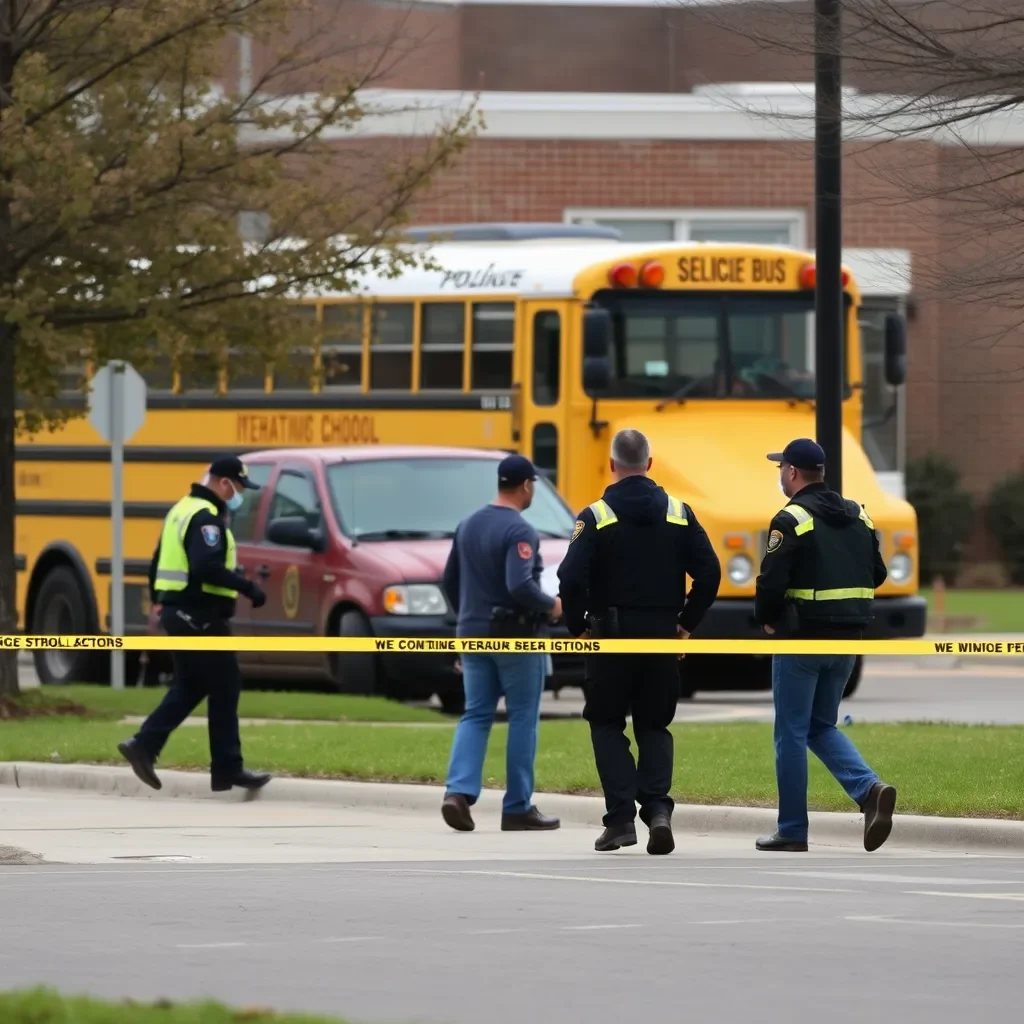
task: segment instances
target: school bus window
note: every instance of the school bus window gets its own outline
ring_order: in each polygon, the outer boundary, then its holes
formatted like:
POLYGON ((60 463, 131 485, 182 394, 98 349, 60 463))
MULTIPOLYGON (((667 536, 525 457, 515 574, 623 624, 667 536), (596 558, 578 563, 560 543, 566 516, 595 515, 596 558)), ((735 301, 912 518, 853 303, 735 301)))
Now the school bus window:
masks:
POLYGON ((532 461, 539 471, 548 479, 552 486, 557 487, 558 437, 557 427, 551 423, 539 423, 534 426, 532 438, 532 461))
POLYGON ((218 392, 221 388, 220 384, 222 360, 219 352, 184 352, 179 362, 180 383, 179 388, 181 392, 218 392))
POLYGON ((510 303, 477 303, 473 305, 472 336, 471 387, 475 390, 497 390, 510 389, 512 384, 514 333, 514 305, 510 303))
POLYGON ((335 388, 360 389, 362 381, 363 337, 363 305, 351 303, 334 303, 323 306, 321 364, 322 384, 323 388, 335 388))
MULTIPOLYGON (((255 534, 256 518, 262 491, 244 490, 243 495, 243 505, 231 515, 231 529, 236 541, 242 543, 253 541, 255 534)), ((273 468, 272 463, 248 463, 248 478, 261 487, 265 486, 273 468)))
POLYGON ((464 303, 424 303, 421 313, 421 345, 420 390, 463 390, 463 367, 465 308, 464 303))
POLYGON ((560 389, 560 316, 556 311, 538 312, 534 318, 533 343, 533 403, 540 406, 548 406, 558 404, 560 389))
POLYGON ((78 357, 64 365, 59 374, 61 390, 67 392, 81 392, 85 389, 88 367, 86 353, 79 353, 78 357))
POLYGON ((317 309, 313 304, 296 305, 293 311, 295 327, 289 336, 295 339, 289 349, 288 356, 277 361, 273 368, 273 387, 278 390, 309 390, 316 371, 313 327, 315 329, 317 309))
POLYGON ((150 352, 138 368, 146 382, 148 390, 155 391, 172 391, 174 386, 174 363, 173 358, 168 352, 159 350, 155 344, 150 347, 150 352))
POLYGON ((226 385, 229 390, 265 391, 267 372, 262 355, 243 349, 230 349, 228 355, 226 385))
POLYGON ((370 389, 410 390, 412 383, 413 326, 413 303, 385 303, 375 305, 372 310, 371 320, 370 357, 370 389))

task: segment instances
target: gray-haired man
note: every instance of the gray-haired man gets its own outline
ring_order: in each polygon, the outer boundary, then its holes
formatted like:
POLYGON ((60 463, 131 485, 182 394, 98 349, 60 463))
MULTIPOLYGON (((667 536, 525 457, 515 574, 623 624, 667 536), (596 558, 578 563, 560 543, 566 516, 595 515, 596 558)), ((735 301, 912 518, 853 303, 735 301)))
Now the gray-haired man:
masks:
MULTIPOLYGON (((689 636, 715 599, 721 579, 719 559, 689 506, 668 494, 646 475, 652 463, 648 439, 637 430, 622 430, 613 437, 609 464, 614 481, 601 498, 580 513, 567 553, 558 570, 565 622, 572 635, 664 639, 689 636), (686 595, 686 575, 693 580, 692 590, 686 595)), ((594 656, 586 659, 586 700, 584 716, 590 724, 595 758, 606 801, 605 829, 594 845, 599 852, 636 844, 636 803, 651 833, 646 850, 652 854, 669 854, 674 847, 671 823, 672 808, 673 739, 668 727, 674 718, 679 694, 678 657, 671 655, 594 656), (632 716, 639 757, 635 763, 625 731, 627 714, 632 716)))

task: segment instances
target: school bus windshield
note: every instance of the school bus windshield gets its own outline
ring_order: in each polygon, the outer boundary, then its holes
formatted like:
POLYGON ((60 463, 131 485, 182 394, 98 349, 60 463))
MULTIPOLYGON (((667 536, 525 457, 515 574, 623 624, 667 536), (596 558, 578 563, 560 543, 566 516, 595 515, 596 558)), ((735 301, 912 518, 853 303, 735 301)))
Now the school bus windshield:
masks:
MULTIPOLYGON (((462 519, 493 500, 497 483, 497 462, 489 459, 432 458, 353 461, 329 466, 326 475, 336 513, 346 534, 362 541, 384 541, 451 537, 462 519)), ((536 481, 534 501, 523 515, 542 537, 568 539, 574 527, 574 518, 547 480, 540 478, 536 481)))
POLYGON ((613 371, 609 397, 692 399, 713 398, 814 400, 814 293, 632 293, 601 291, 593 299, 612 314, 614 333, 613 371))

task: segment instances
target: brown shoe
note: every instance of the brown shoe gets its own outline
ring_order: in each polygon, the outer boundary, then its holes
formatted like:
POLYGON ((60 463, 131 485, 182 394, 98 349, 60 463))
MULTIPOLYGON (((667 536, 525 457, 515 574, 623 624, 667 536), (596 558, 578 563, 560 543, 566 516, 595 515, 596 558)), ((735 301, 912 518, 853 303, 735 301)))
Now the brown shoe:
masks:
POLYGON ((447 794, 443 799, 441 811, 444 820, 453 830, 468 832, 474 831, 475 827, 467 798, 461 794, 447 794))
POLYGON ((520 814, 502 814, 501 831, 531 831, 554 830, 560 828, 560 821, 557 817, 543 815, 536 807, 532 806, 527 812, 520 814))
POLYGON ((873 852, 882 846, 891 833, 897 792, 893 786, 878 781, 873 787, 862 809, 865 817, 864 828, 864 846, 866 851, 873 852))

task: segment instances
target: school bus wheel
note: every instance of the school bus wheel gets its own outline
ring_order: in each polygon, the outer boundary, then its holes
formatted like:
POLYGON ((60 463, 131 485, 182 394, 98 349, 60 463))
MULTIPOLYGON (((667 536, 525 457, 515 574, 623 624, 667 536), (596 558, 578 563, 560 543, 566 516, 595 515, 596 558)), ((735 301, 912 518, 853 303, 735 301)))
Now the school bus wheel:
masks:
MULTIPOLYGON (((64 635, 87 634, 93 630, 87 620, 88 597, 80 577, 70 565, 62 564, 50 569, 40 586, 33 611, 32 632, 46 635, 64 635)), ((42 685, 51 685, 103 681, 105 662, 109 663, 109 657, 85 651, 65 650, 45 650, 32 652, 36 671, 42 685)))
MULTIPOLYGON (((335 653, 330 656, 330 674, 335 692, 368 695, 379 695, 380 671, 377 656, 373 653, 355 652, 351 653, 335 653)), ((358 609, 342 610, 337 620, 337 635, 344 637, 368 637, 373 635, 369 622, 358 609)))

